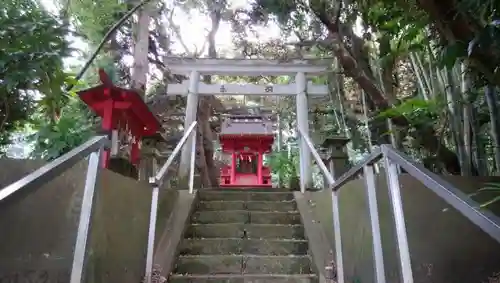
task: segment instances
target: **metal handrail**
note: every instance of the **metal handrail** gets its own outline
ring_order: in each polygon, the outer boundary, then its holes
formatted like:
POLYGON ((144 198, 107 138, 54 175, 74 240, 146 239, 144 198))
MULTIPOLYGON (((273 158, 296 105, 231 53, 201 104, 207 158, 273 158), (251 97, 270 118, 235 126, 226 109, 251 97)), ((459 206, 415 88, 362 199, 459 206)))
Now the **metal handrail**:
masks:
POLYGON ((6 200, 10 200, 15 197, 21 197, 25 194, 32 192, 32 190, 39 188, 44 184, 51 181, 51 180, 70 168, 79 161, 100 148, 105 145, 109 145, 109 142, 106 136, 97 136, 90 139, 86 142, 38 169, 17 181, 7 186, 0 190, 0 204, 6 200))
MULTIPOLYGON (((84 272, 85 252, 89 231, 92 212, 94 194, 98 178, 100 159, 102 150, 105 146, 109 146, 109 139, 105 136, 98 136, 92 138, 88 141, 30 174, 0 190, 0 205, 4 202, 31 192, 62 173, 87 156, 90 155, 81 210, 70 280, 70 283, 80 283, 84 272)), ((157 214, 159 194, 159 189, 164 179, 168 169, 188 139, 192 136, 193 140, 191 150, 191 166, 189 188, 190 193, 193 193, 194 177, 194 161, 196 149, 196 136, 194 135, 197 122, 195 121, 190 126, 177 145, 170 156, 154 177, 150 178, 150 182, 153 186, 148 241, 147 259, 146 268, 146 282, 151 282, 152 263, 153 259, 155 230, 157 214)))
POLYGON ((436 174, 431 172, 423 166, 413 161, 407 156, 389 145, 382 145, 382 153, 398 165, 444 200, 453 207, 460 212, 472 222, 500 243, 500 218, 487 210, 480 210, 480 204, 473 200, 467 195, 445 180, 436 174))
POLYGON ((39 188, 44 184, 49 182, 87 156, 90 155, 86 176, 84 191, 79 220, 70 278, 70 283, 81 283, 83 276, 83 272, 85 260, 87 240, 89 235, 89 230, 91 219, 94 195, 100 167, 100 159, 103 148, 109 146, 110 142, 106 136, 96 136, 67 153, 43 166, 19 180, 7 186, 0 190, 0 204, 5 205, 7 201, 19 199, 39 188))
POLYGON ((451 184, 414 161, 409 157, 389 145, 381 145, 380 149, 375 149, 369 156, 341 176, 335 181, 332 172, 328 172, 327 168, 316 151, 310 139, 302 130, 297 130, 309 148, 321 170, 326 177, 332 191, 332 207, 336 254, 337 277, 338 283, 344 283, 343 263, 338 202, 338 192, 344 184, 355 178, 360 174, 364 174, 365 186, 367 194, 373 242, 373 253, 375 268, 376 283, 386 283, 385 275, 376 195, 376 190, 374 174, 374 164, 383 159, 386 172, 387 184, 390 195, 395 224, 402 282, 413 282, 413 277, 401 197, 398 168, 401 168, 418 180, 494 239, 500 242, 500 218, 488 211, 480 211, 479 204, 451 184))
POLYGON ((192 138, 191 146, 190 163, 189 192, 193 194, 194 178, 194 168, 195 162, 194 162, 196 150, 196 131, 197 121, 194 121, 186 131, 163 166, 159 169, 155 176, 151 177, 149 181, 153 188, 152 193, 149 227, 147 253, 146 257, 145 280, 146 283, 151 283, 152 279, 155 238, 159 196, 159 188, 162 184, 168 169, 171 165, 189 138, 192 138))
POLYGON ((190 137, 197 124, 197 121, 194 121, 187 130, 182 137, 179 142, 176 146, 167 160, 164 164, 158 171, 154 177, 150 178, 150 183, 153 184, 161 186, 163 179, 168 169, 171 165, 186 142, 190 137))
POLYGON ((362 173, 365 166, 372 165, 381 159, 387 157, 398 166, 402 168, 410 175, 418 180, 475 224, 500 243, 500 218, 487 210, 480 210, 480 204, 473 200, 466 194, 436 174, 427 169, 423 166, 411 160, 411 158, 389 145, 384 144, 379 148, 374 150, 369 156, 338 178, 330 188, 335 191, 340 189, 343 185, 355 178, 358 174, 362 173))
MULTIPOLYGON (((338 283, 344 283, 344 274, 343 261, 342 248, 340 224, 340 214, 338 202, 338 194, 336 191, 332 191, 332 209, 333 221, 335 244, 336 261, 335 263, 337 271, 337 277, 338 283)), ((303 130, 298 127, 298 132, 301 138, 307 145, 309 149, 327 180, 329 185, 333 185, 335 182, 334 176, 329 172, 327 168, 313 144, 308 135, 304 134, 303 130)), ((301 188, 303 193, 304 188, 301 188)))
POLYGON ((359 174, 363 172, 364 167, 373 165, 377 162, 383 157, 382 152, 380 148, 374 148, 372 152, 363 160, 355 165, 350 169, 342 175, 332 184, 330 184, 330 188, 335 191, 339 190, 342 186, 353 179, 359 174))
POLYGON ((305 142, 316 161, 322 172, 325 176, 330 184, 333 184, 335 181, 333 176, 329 171, 321 158, 321 157, 315 148, 312 142, 308 136, 309 135, 304 135, 302 129, 298 128, 298 131, 301 137, 305 142))

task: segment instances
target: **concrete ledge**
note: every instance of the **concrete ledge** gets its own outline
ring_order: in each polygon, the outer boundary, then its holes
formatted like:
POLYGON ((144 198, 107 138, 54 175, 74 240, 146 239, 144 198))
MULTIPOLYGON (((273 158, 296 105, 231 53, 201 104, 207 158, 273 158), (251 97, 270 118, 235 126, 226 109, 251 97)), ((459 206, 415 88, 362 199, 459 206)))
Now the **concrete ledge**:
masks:
POLYGON ((154 265, 159 268, 162 275, 167 278, 173 269, 174 264, 178 253, 178 247, 182 239, 191 215, 195 207, 195 201, 197 198, 197 191, 193 194, 189 194, 188 190, 180 190, 176 202, 164 228, 163 231, 159 231, 161 236, 158 240, 158 244, 154 256, 154 265))
MULTIPOLYGON (((407 174, 400 174, 400 182, 408 241, 410 249, 414 281, 424 283, 488 282, 489 278, 500 270, 500 246, 497 242, 415 179, 407 174)), ((355 179, 345 184, 339 192, 339 207, 345 282, 374 282, 373 253, 371 228, 366 198, 364 179, 355 179)), ((387 188, 385 174, 376 175, 377 198, 386 278, 387 283, 400 282, 397 252, 391 203, 387 188)), ((334 241, 331 207, 331 193, 327 191, 309 193, 312 202, 308 204, 316 221, 323 226, 323 230, 332 246, 334 241)), ((477 177, 441 176, 467 194, 475 191, 488 182, 498 182, 498 178, 477 177)), ((492 205, 490 208, 493 213, 500 214, 500 206, 492 205)))
MULTIPOLYGON (((82 160, 62 174, 39 188, 19 199, 12 205, 0 207, 0 254, 0 282, 69 282, 74 247, 80 214, 87 167, 87 160, 82 160)), ((94 197, 94 203, 88 240, 84 282, 89 283, 111 282, 130 283, 140 282, 144 274, 151 198, 151 190, 149 185, 107 170, 101 170, 94 197)), ((0 160, 0 189, 46 163, 35 160, 0 160)), ((165 202, 161 205, 162 209, 159 222, 165 222, 170 213, 172 204, 165 202)), ((165 199, 174 199, 168 195, 178 194, 173 190, 166 190, 162 193, 165 199)))
POLYGON ((301 192, 294 192, 295 199, 298 207, 305 230, 305 235, 309 244, 309 248, 312 260, 313 266, 318 275, 318 279, 320 283, 332 282, 332 272, 326 269, 332 266, 332 256, 331 245, 329 242, 321 224, 314 220, 313 213, 309 206, 309 199, 310 201, 309 193, 302 194, 301 192))

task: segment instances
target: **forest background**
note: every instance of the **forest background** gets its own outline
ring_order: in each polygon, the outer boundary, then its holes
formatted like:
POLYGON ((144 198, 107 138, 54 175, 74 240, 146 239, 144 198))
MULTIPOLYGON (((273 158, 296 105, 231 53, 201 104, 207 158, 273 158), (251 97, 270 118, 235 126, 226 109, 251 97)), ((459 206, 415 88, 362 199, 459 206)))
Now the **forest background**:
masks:
MULTIPOLYGON (((76 91, 98 83, 97 68, 103 68, 116 84, 143 91, 146 102, 153 104, 165 98, 166 85, 184 78, 173 77, 164 61, 172 56, 221 58, 261 58, 283 60, 302 58, 325 58, 331 62, 331 71, 313 81, 329 85, 330 96, 310 101, 310 127, 312 137, 338 135, 350 137, 349 154, 354 163, 380 144, 390 143, 435 172, 443 174, 490 176, 500 174, 500 120, 498 108, 500 75, 500 1, 444 0, 258 0, 246 1, 212 0, 131 1, 121 0, 5 0, 0 10, 0 153, 16 158, 40 158, 53 159, 67 152, 96 133, 100 122, 76 96, 76 91), (143 4, 142 8, 103 40, 109 29, 134 7, 143 4), (102 48, 88 70, 81 78, 76 77, 83 65, 102 42, 102 48), (68 85, 75 85, 71 91, 66 91, 68 85)), ((265 161, 272 164, 274 174, 288 180, 297 176, 295 101, 289 98, 263 97, 253 98, 208 96, 201 99, 198 116, 203 141, 200 145, 201 161, 196 164, 206 186, 216 181, 216 173, 210 165, 218 149, 216 135, 220 113, 233 106, 245 107, 251 112, 266 108, 279 115, 283 136, 280 149, 265 161)), ((176 136, 183 131, 183 120, 172 114, 184 111, 185 99, 177 96, 153 111, 161 118, 164 136, 176 136)), ((293 77, 212 77, 203 78, 208 82, 243 82, 267 84, 293 82, 293 77)))

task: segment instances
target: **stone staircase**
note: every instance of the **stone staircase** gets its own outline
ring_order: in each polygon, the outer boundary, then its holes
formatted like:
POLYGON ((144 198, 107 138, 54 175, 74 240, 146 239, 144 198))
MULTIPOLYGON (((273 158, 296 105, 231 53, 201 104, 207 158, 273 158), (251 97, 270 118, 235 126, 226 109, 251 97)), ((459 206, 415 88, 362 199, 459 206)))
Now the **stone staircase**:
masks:
POLYGON ((305 239, 304 228, 292 192, 275 192, 251 190, 200 190, 199 195, 199 201, 179 247, 179 254, 172 273, 168 282, 177 283, 266 283, 270 282, 283 283, 305 283, 318 282, 317 276, 313 273, 312 263, 308 253, 308 243, 305 239))

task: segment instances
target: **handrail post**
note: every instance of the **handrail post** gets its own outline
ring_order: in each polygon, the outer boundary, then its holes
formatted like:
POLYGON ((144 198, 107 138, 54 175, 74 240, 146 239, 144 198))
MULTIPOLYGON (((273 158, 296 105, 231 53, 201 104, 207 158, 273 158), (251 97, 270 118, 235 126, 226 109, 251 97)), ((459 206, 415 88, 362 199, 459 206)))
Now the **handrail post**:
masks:
POLYGON ((341 236, 340 219, 339 200, 338 191, 332 190, 331 194, 332 200, 332 204, 333 226, 334 232, 335 250, 336 254, 335 261, 337 273, 337 283, 344 283, 345 280, 344 275, 343 259, 342 244, 341 236))
POLYGON ((369 210, 369 214, 371 226, 373 247, 374 268, 376 283, 385 283, 386 281, 381 237, 379 216, 377 204, 376 187, 374 173, 374 165, 366 165, 363 169, 367 199, 369 210))
POLYGON ((82 279, 85 260, 87 241, 89 235, 89 231, 94 201, 94 196, 99 176, 101 155, 103 150, 103 145, 96 151, 91 153, 89 158, 85 184, 80 216, 76 241, 70 279, 70 283, 81 283, 82 279))
MULTIPOLYGON (((152 192, 150 216, 148 237, 147 252, 146 257, 145 280, 146 283, 151 283, 152 279, 153 265, 155 241, 156 226, 158 209, 159 195, 159 187, 162 185, 164 176, 175 158, 193 132, 196 132, 197 121, 194 121, 187 130, 172 152, 172 153, 162 167, 158 171, 155 176, 149 178, 149 182, 153 188, 152 192)), ((195 148, 196 135, 194 133, 192 147, 195 153, 196 146, 195 148)), ((191 164, 192 168, 192 173, 194 173, 194 158, 192 158, 191 164)), ((190 183, 190 193, 192 186, 190 183)), ((190 178, 194 178, 194 174, 193 176, 190 178)))
POLYGON ((151 202, 150 216, 148 236, 147 252, 146 257, 145 283, 151 283, 152 279, 153 265, 154 247, 155 241, 156 226, 158 205, 159 197, 159 186, 154 182, 156 181, 153 176, 151 179, 150 177, 150 182, 153 186, 151 202))
POLYGON ((193 194, 194 188, 194 180, 195 166, 196 150, 197 134, 197 130, 198 129, 194 128, 192 134, 191 153, 190 164, 190 168, 189 187, 189 194, 193 194))
POLYGON ((403 283, 413 283, 413 279, 411 262, 404 215, 400 186, 399 182, 397 164, 391 161, 387 155, 387 148, 383 146, 382 149, 384 157, 384 164, 386 172, 387 183, 391 200, 397 239, 398 251, 401 273, 401 277, 403 283))

